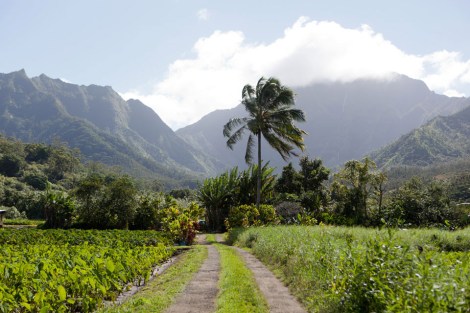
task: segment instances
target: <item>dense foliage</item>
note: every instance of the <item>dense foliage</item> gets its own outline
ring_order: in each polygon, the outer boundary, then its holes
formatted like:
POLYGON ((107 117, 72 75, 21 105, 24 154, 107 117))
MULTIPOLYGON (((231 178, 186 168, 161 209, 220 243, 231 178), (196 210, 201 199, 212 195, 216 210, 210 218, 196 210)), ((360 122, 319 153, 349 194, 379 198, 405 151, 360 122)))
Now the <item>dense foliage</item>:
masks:
MULTIPOLYGON (((286 224, 295 224, 310 225, 320 222, 327 224, 345 225, 426 227, 431 226, 452 229, 470 224, 469 205, 463 205, 453 200, 452 195, 456 193, 441 179, 431 179, 425 180, 415 177, 397 184, 396 178, 389 186, 387 174, 379 170, 373 161, 367 158, 360 161, 354 160, 346 162, 342 168, 330 177, 330 170, 323 165, 321 160, 302 157, 299 162, 299 171, 290 164, 286 165, 278 178, 272 175, 273 171, 266 163, 262 169, 263 177, 263 203, 275 206, 277 219, 286 224)), ((199 190, 199 200, 205 208, 211 230, 220 230, 224 220, 226 225, 248 226, 260 223, 250 222, 256 214, 249 206, 255 202, 254 198, 256 175, 255 167, 251 167, 240 174, 236 168, 217 177, 207 179, 199 190)))
POLYGON ((436 230, 422 230, 380 231, 371 229, 317 226, 313 227, 271 227, 240 229, 231 232, 231 238, 236 244, 251 248, 253 253, 265 263, 279 270, 288 286, 308 308, 314 312, 468 312, 470 301, 468 294, 468 287, 470 283, 470 234, 469 229, 452 232, 436 230))
POLYGON ((241 205, 231 208, 228 216, 225 220, 225 225, 227 229, 242 227, 257 226, 261 225, 278 224, 279 220, 277 216, 274 207, 271 205, 267 205, 263 204, 258 207, 254 205, 241 205))
MULTIPOLYGON (((251 165, 248 169, 240 172, 235 168, 216 177, 206 179, 200 187, 197 196, 202 205, 206 211, 206 218, 208 229, 212 231, 220 231, 224 229, 224 221, 229 216, 229 212, 232 207, 240 205, 256 203, 258 169, 258 165, 251 165)), ((263 202, 267 202, 273 197, 275 180, 273 173, 274 169, 265 164, 261 169, 262 182, 261 186, 263 202)))
POLYGON ((45 219, 44 228, 141 229, 165 230, 172 233, 176 242, 192 243, 199 218, 203 215, 197 204, 186 201, 186 196, 195 198, 188 190, 176 190, 172 193, 180 199, 176 199, 154 189, 160 189, 157 180, 150 184, 144 181, 137 181, 129 176, 120 174, 116 169, 112 170, 94 162, 86 166, 79 162, 78 153, 58 143, 52 146, 41 144, 27 144, 0 137, 0 188, 0 206, 7 211, 7 218, 13 219, 26 218, 45 219))
POLYGON ((387 189, 391 190, 400 187, 405 181, 409 180, 413 177, 419 177, 423 182, 428 183, 435 181, 447 187, 449 193, 449 197, 454 201, 458 203, 470 203, 470 158, 460 159, 450 162, 435 164, 424 167, 412 166, 403 166, 390 168, 386 172, 388 179, 387 189))
POLYGON ((122 231, 45 230, 27 229, 15 230, 3 228, 0 232, 0 257, 2 261, 0 265, 0 312, 92 312, 106 300, 113 300, 130 285, 144 283, 149 279, 153 267, 170 257, 173 252, 171 241, 159 233, 151 231, 130 232, 122 231))
POLYGON ((68 190, 74 186, 81 175, 85 170, 84 166, 80 163, 78 151, 69 149, 57 142, 52 145, 36 144, 26 144, 0 136, 0 205, 16 210, 30 218, 45 218, 44 201, 47 197, 45 195, 47 188, 51 192, 68 190))

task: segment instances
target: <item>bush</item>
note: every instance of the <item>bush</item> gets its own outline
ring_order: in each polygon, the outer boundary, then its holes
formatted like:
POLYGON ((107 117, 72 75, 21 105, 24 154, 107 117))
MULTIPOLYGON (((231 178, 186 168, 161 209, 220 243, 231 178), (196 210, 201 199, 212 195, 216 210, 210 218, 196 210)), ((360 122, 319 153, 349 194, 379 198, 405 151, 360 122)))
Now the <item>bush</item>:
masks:
POLYGON ((193 243, 199 224, 198 222, 200 217, 204 214, 204 210, 199 205, 192 201, 187 207, 179 206, 175 201, 173 205, 165 209, 166 217, 162 221, 162 230, 168 232, 176 243, 186 245, 190 245, 193 243))
POLYGON ((276 212, 275 208, 271 205, 267 205, 261 204, 259 208, 259 222, 263 225, 270 225, 279 224, 279 219, 276 213, 276 212))
POLYGON ((17 211, 19 210, 15 207, 8 207, 0 206, 0 210, 4 210, 6 211, 5 216, 5 218, 10 219, 15 219, 26 218, 26 214, 23 212, 17 211))
POLYGON ((239 227, 247 227, 255 225, 255 226, 273 224, 278 224, 279 220, 276 214, 275 208, 271 205, 260 205, 259 212, 255 205, 239 205, 241 206, 233 207, 230 209, 228 218, 225 221, 225 225, 227 229, 239 227))

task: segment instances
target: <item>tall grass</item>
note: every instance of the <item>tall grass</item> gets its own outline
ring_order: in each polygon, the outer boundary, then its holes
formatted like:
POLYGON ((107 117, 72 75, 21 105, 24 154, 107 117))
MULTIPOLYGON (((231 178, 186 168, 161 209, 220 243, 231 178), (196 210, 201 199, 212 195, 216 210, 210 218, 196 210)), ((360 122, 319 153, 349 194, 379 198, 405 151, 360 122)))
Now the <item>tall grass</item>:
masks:
POLYGON ((448 232, 437 230, 377 230, 361 228, 332 227, 320 226, 312 227, 290 226, 288 227, 276 227, 254 228, 233 231, 230 235, 230 239, 240 246, 250 247, 253 253, 265 263, 278 270, 291 289, 312 312, 469 312, 470 304, 470 229, 453 232, 448 232))

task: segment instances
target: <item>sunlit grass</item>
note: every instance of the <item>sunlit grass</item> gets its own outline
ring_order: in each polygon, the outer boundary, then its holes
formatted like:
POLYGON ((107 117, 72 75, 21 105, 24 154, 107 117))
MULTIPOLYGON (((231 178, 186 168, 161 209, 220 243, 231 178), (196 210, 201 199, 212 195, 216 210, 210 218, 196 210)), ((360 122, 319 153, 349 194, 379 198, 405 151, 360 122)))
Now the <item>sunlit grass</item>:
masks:
POLYGON ((446 312, 451 310, 462 311, 470 306, 467 289, 470 282, 470 229, 451 232, 433 229, 394 230, 319 226, 313 227, 274 227, 252 228, 232 232, 231 239, 240 246, 247 247, 263 262, 278 272, 294 294, 313 312, 370 312, 374 311, 401 312, 426 311, 446 312))
POLYGON ((19 218, 20 219, 4 219, 3 224, 6 225, 20 225, 37 226, 44 223, 44 220, 35 220, 19 218))
POLYGON ((215 243, 213 234, 207 237, 208 241, 213 243, 219 252, 221 260, 221 269, 219 281, 219 292, 217 302, 217 313, 230 313, 234 312, 241 313, 256 313, 269 312, 268 305, 257 285, 252 273, 246 266, 241 256, 231 247, 219 243, 215 243))

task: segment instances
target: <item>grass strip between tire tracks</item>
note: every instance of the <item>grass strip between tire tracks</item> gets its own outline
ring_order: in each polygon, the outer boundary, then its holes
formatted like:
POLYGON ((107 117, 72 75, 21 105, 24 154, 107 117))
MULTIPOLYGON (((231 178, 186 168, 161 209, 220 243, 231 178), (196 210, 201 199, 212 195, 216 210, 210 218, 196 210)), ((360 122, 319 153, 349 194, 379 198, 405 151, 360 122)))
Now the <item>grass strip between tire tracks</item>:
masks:
POLYGON ((148 312, 156 313, 161 312, 170 306, 174 299, 184 288, 201 266, 208 255, 207 248, 203 246, 196 245, 179 257, 178 261, 159 276, 154 279, 145 287, 135 295, 131 297, 121 305, 116 305, 97 311, 103 313, 124 313, 139 312, 144 313, 148 312))
POLYGON ((252 273, 246 266, 241 256, 231 247, 215 242, 214 235, 207 235, 207 241, 213 243, 219 252, 221 260, 221 270, 219 282, 219 292, 217 302, 217 308, 216 313, 230 313, 234 312, 241 313, 260 313, 269 312, 267 303, 257 285, 255 281, 252 273))

